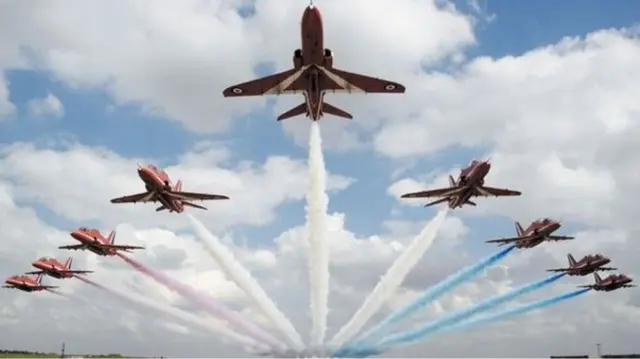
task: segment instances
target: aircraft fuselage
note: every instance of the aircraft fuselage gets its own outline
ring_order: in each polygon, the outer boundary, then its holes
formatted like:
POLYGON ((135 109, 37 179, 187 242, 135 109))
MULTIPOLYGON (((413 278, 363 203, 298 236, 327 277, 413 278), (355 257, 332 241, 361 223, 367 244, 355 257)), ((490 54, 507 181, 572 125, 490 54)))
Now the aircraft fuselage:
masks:
POLYGON ((180 200, 172 198, 165 193, 172 190, 171 180, 166 176, 159 174, 155 171, 147 167, 140 167, 138 170, 138 175, 145 184, 146 191, 153 192, 149 199, 155 198, 160 204, 171 212, 175 212, 180 213, 184 211, 184 208, 180 200))
POLYGON ((583 265, 577 266, 573 268, 569 268, 569 269, 566 273, 571 276, 584 276, 595 272, 599 270, 599 268, 609 263, 610 263, 610 259, 603 258, 601 259, 594 260, 583 265))
POLYGON ((69 273, 65 273, 63 269, 53 265, 39 262, 35 262, 31 265, 36 268, 40 270, 45 274, 54 278, 59 279, 71 278, 73 276, 69 273))
POLYGON ((303 93, 310 118, 314 121, 319 120, 322 115, 322 107, 325 90, 323 84, 326 78, 321 72, 318 66, 327 67, 332 67, 332 61, 327 61, 328 53, 324 50, 323 33, 323 24, 321 15, 318 8, 310 4, 305 10, 302 17, 301 26, 301 49, 300 54, 294 54, 294 67, 299 68, 306 67, 303 74, 299 77, 297 81, 306 81, 306 89, 303 93), (301 58, 297 56, 301 54, 301 58))
POLYGON ((449 207, 453 209, 461 207, 471 199, 475 193, 475 187, 484 185, 484 179, 490 171, 491 165, 487 162, 479 162, 479 163, 463 170, 458 179, 458 184, 466 187, 459 195, 451 197, 449 201, 449 207))
POLYGON ((111 249, 105 248, 100 245, 103 243, 101 239, 96 237, 93 237, 86 233, 81 231, 71 231, 71 236, 82 244, 84 249, 88 250, 93 253, 100 256, 111 256, 115 255, 115 251, 111 249))
POLYGON ((516 248, 532 248, 544 242, 546 237, 550 235, 561 227, 560 223, 556 222, 552 222, 538 227, 532 230, 528 233, 525 232, 525 235, 531 235, 535 236, 534 238, 522 240, 516 242, 516 248))

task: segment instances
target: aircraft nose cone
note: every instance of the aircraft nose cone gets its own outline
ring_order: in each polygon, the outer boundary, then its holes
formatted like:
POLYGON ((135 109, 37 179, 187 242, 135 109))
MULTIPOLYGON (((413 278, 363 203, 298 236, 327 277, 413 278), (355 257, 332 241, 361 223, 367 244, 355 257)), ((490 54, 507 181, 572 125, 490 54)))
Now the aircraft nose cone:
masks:
POLYGON ((71 237, 79 241, 82 241, 86 236, 83 232, 79 231, 74 231, 70 233, 71 237))
POLYGON ((305 10, 305 11, 303 15, 303 22, 308 23, 313 22, 317 22, 321 21, 321 17, 319 9, 315 6, 313 5, 309 5, 305 10))
POLYGON ((137 172, 139 176, 142 180, 144 180, 149 177, 148 176, 147 169, 145 168, 138 168, 137 172))

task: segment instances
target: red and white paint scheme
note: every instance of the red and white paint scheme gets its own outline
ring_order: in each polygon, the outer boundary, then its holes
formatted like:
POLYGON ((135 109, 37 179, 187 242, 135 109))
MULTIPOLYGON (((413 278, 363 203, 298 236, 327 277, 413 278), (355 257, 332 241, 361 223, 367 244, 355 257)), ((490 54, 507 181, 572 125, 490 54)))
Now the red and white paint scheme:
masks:
POLYGON ((589 288, 598 291, 603 291, 607 292, 616 290, 622 288, 627 288, 636 287, 635 285, 629 284, 634 280, 628 276, 624 274, 613 274, 603 279, 596 273, 594 273, 594 278, 595 284, 579 286, 581 288, 589 288))
POLYGON ((174 185, 166 172, 160 168, 154 165, 149 165, 143 166, 138 163, 138 175, 145 185, 146 191, 139 193, 111 199, 111 203, 137 203, 158 202, 162 205, 155 210, 157 211, 168 210, 171 212, 182 213, 185 206, 206 210, 205 207, 189 202, 192 200, 225 200, 230 198, 228 196, 213 194, 189 192, 182 191, 182 183, 179 179, 174 185))
POLYGON ((67 245, 58 247, 59 249, 76 250, 88 250, 100 256, 112 256, 116 255, 118 251, 130 252, 135 249, 143 249, 146 247, 131 245, 115 245, 116 232, 112 231, 106 238, 98 229, 83 227, 81 227, 70 233, 71 236, 81 244, 67 245))
POLYGON ((83 274, 92 273, 92 271, 84 270, 72 270, 72 264, 73 260, 71 256, 63 263, 55 258, 49 257, 42 257, 32 262, 32 266, 39 270, 35 271, 24 273, 26 274, 34 274, 38 275, 43 274, 59 279, 73 278, 76 274, 83 274))
POLYGON ((554 241, 571 240, 575 238, 573 236, 551 235, 561 227, 561 222, 548 218, 543 218, 534 221, 524 230, 519 222, 515 222, 515 228, 517 233, 517 237, 503 238, 486 241, 488 243, 499 243, 499 246, 514 243, 517 248, 532 248, 540 244, 545 241, 554 241))
POLYGON ((309 4, 304 11, 301 22, 301 48, 295 50, 293 57, 293 69, 267 76, 262 78, 231 86, 223 91, 223 97, 234 97, 289 94, 303 94, 305 102, 287 111, 279 116, 278 121, 301 115, 305 115, 314 121, 318 121, 325 113, 352 120, 352 115, 324 101, 325 93, 405 93, 405 87, 398 83, 341 70, 334 67, 334 55, 331 49, 324 47, 323 21, 319 9, 313 4, 309 4))
POLYGON ((521 192, 504 188, 498 188, 485 186, 485 178, 490 171, 491 167, 490 161, 472 160, 470 164, 461 170, 457 180, 449 174, 449 187, 408 193, 401 196, 401 198, 441 198, 425 205, 425 207, 445 202, 448 203, 449 208, 454 209, 467 205, 476 206, 475 202, 471 201, 471 197, 478 197, 482 196, 486 197, 517 196, 521 195, 521 192))
POLYGON ((43 275, 39 273, 35 278, 28 275, 18 275, 12 276, 6 279, 3 288, 7 288, 16 289, 27 292, 33 292, 47 290, 51 289, 58 288, 57 286, 41 285, 43 275))

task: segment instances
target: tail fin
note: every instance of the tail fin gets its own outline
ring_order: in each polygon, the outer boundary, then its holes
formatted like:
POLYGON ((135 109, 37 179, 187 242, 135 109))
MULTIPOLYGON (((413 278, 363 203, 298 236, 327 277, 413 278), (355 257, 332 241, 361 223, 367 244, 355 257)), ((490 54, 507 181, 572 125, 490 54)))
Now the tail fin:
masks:
POLYGON ((111 231, 111 232, 107 238, 107 242, 110 244, 114 244, 116 236, 116 234, 115 230, 113 231, 111 231))
POLYGON ((453 176, 449 175, 449 183, 450 187, 456 187, 457 184, 456 183, 455 178, 454 180, 453 176))
POLYGON ((576 263, 576 261, 573 256, 569 253, 568 255, 567 253, 567 256, 570 267, 574 267, 576 263))
POLYGON ((279 121, 283 120, 300 115, 305 114, 308 116, 307 106, 305 102, 302 104, 297 106, 285 112, 278 116, 277 120, 279 121))
POLYGON ((594 272, 594 279, 596 284, 601 284, 602 280, 600 276, 596 273, 598 272, 594 272))
POLYGON ((41 284, 43 278, 43 274, 38 274, 36 277, 36 284, 39 285, 41 284))
POLYGON ((345 111, 338 108, 328 103, 324 102, 322 106, 322 110, 323 114, 329 114, 340 117, 348 119, 352 119, 354 117, 353 116, 345 111))
POLYGON ((524 230, 520 223, 516 221, 515 224, 515 228, 518 236, 523 236, 524 232, 524 230))
POLYGON ((65 265, 65 266, 67 269, 71 269, 73 259, 71 256, 66 260, 65 265))
POLYGON ((180 192, 182 189, 182 181, 180 180, 178 180, 175 185, 173 190, 176 192, 180 192))

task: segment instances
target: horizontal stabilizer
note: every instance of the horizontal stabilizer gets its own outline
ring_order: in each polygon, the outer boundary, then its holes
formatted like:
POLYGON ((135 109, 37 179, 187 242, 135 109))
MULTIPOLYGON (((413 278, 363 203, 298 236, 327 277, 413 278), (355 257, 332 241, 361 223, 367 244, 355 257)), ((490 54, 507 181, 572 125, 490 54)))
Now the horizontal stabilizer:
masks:
POLYGON ((207 210, 207 208, 203 206, 199 205, 189 202, 184 201, 183 204, 185 206, 196 208, 204 210, 207 210))
POLYGON ((322 108, 322 112, 325 114, 330 114, 335 116, 344 118, 349 119, 353 119, 353 116, 345 111, 338 108, 328 103, 324 102, 322 108))
POLYGON ((426 204, 423 206, 426 207, 432 206, 434 205, 445 202, 449 200, 449 198, 443 198, 426 204))
POLYGON ((305 103, 303 103, 283 113, 277 117, 278 122, 279 121, 304 114, 308 116, 307 107, 305 103))
POLYGON ((548 269, 547 272, 566 272, 570 269, 566 268, 560 268, 556 269, 548 269))

